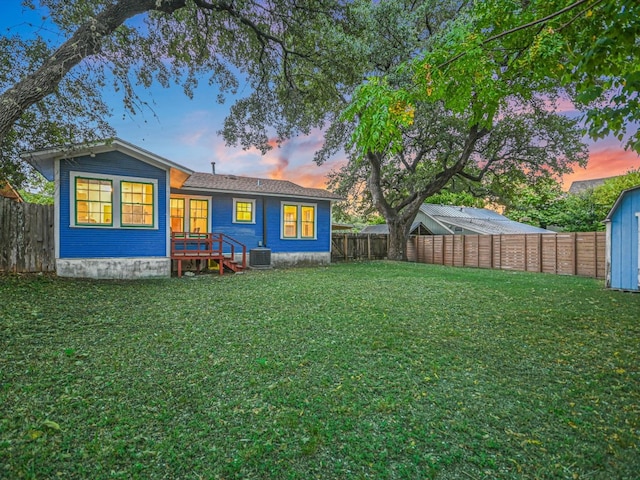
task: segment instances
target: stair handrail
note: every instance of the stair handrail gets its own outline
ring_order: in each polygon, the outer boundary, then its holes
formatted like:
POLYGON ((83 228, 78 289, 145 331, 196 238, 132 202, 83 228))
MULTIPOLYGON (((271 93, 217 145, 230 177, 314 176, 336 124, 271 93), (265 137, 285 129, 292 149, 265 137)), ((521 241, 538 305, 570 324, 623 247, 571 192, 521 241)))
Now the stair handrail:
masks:
POLYGON ((246 245, 245 245, 232 237, 223 233, 219 233, 221 241, 227 243, 231 248, 231 253, 232 259, 235 259, 235 247, 236 245, 242 248, 242 268, 245 269, 246 267, 246 245))

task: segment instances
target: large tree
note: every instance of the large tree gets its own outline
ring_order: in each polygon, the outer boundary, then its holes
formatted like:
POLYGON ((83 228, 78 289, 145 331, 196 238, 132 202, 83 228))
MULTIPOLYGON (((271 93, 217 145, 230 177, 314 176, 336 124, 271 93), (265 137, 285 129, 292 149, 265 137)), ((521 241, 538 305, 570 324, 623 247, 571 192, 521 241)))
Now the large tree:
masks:
MULTIPOLYGON (((485 181, 489 161, 476 162, 477 176, 463 170, 472 163, 471 152, 500 124, 508 113, 528 105, 540 95, 545 95, 551 105, 564 88, 576 100, 590 104, 610 99, 623 109, 593 110, 588 118, 593 127, 596 118, 608 125, 606 129, 624 137, 626 126, 620 119, 637 118, 637 63, 626 64, 637 57, 637 36, 616 45, 610 45, 617 35, 637 32, 637 19, 628 12, 638 8, 624 1, 579 0, 570 4, 565 1, 500 1, 493 2, 473 2, 443 29, 430 39, 426 49, 416 58, 404 63, 391 75, 372 77, 360 87, 345 117, 355 123, 353 141, 356 157, 353 165, 367 165, 367 183, 372 200, 390 225, 391 257, 401 258, 405 237, 417 206, 426 196, 456 176, 485 181), (465 119, 465 129, 460 133, 465 142, 454 156, 455 162, 431 173, 432 181, 421 190, 415 189, 397 207, 393 207, 393 193, 381 180, 382 165, 397 156, 406 155, 407 137, 419 117, 417 108, 423 104, 440 105, 445 113, 465 119), (599 75, 593 75, 589 66, 594 57, 603 61, 606 51, 615 53, 615 66, 597 68, 599 75), (609 44, 609 49, 591 48, 585 41, 585 32, 600 44, 609 44)), ((563 171, 550 168, 532 168, 525 156, 519 156, 520 165, 511 171, 524 174, 537 173, 543 176, 563 171)), ((517 180, 509 176, 494 175, 492 183, 517 180)), ((628 145, 636 146, 633 134, 628 145)), ((584 163, 584 152, 576 159, 584 163)))
POLYGON ((512 102, 510 111, 503 111, 491 125, 481 128, 469 123, 470 114, 455 114, 439 103, 418 103, 412 113, 413 120, 402 131, 401 139, 393 147, 378 151, 368 150, 363 158, 352 156, 352 161, 332 178, 333 185, 341 194, 349 194, 365 185, 364 196, 384 217, 389 227, 389 259, 405 259, 405 246, 410 227, 422 203, 428 198, 440 192, 455 179, 476 185, 474 191, 480 191, 486 196, 499 194, 510 184, 539 181, 540 177, 563 174, 571 170, 572 166, 587 164, 587 150, 581 139, 581 133, 575 122, 547 110, 547 105, 541 101, 531 101, 517 109, 512 102))
MULTIPOLYGON (((205 80, 216 84, 222 93, 235 92, 241 83, 266 94, 260 101, 282 103, 285 98, 295 99, 296 93, 306 88, 303 73, 317 63, 323 40, 322 32, 329 26, 334 29, 343 23, 346 13, 342 0, 285 0, 232 2, 224 0, 40 0, 38 7, 47 13, 66 40, 52 48, 48 47, 36 33, 32 43, 16 54, 15 46, 21 39, 14 37, 3 37, 0 86, 0 148, 5 166, 16 166, 18 149, 46 142, 57 145, 90 138, 90 131, 109 132, 108 126, 101 122, 107 112, 96 91, 110 81, 124 94, 125 106, 134 113, 141 107, 136 86, 147 87, 154 81, 164 86, 179 82, 189 96, 199 81, 205 80), (32 135, 35 125, 46 126, 52 131, 42 136, 32 135), (23 130, 28 123, 32 131, 23 130)), ((334 82, 349 83, 341 68, 335 68, 334 82)), ((308 131, 310 123, 299 122, 294 113, 286 112, 291 118, 291 125, 299 124, 308 131)), ((261 143, 260 134, 252 136, 252 143, 261 143)))

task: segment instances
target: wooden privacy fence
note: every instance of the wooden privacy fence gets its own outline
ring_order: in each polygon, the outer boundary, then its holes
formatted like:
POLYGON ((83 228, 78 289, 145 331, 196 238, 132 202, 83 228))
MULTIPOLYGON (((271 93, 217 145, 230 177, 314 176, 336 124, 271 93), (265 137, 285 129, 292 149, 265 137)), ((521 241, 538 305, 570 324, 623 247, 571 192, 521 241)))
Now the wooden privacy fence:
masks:
POLYGON ((583 233, 532 234, 489 235, 455 235, 415 236, 410 239, 407 246, 410 261, 416 261, 420 263, 538 272, 566 275, 575 275, 599 278, 605 278, 605 232, 589 232, 583 233))
POLYGON ((55 270, 54 221, 54 210, 52 205, 41 205, 16 202, 7 198, 0 197, 0 271, 17 272, 25 273, 30 272, 49 272, 55 270))
POLYGON ((370 234, 348 233, 334 233, 332 236, 332 246, 331 255, 332 261, 341 261, 365 259, 383 259, 387 257, 388 245, 388 235, 384 234, 370 234))

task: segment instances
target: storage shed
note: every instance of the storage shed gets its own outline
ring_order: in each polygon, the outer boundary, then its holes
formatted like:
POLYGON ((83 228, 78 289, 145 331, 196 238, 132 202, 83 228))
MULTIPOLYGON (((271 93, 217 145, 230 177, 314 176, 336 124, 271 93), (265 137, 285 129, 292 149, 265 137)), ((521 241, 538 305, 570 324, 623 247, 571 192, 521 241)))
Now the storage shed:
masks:
POLYGON ((632 291, 640 291, 640 244, 639 240, 640 234, 640 184, 621 193, 605 220, 606 226, 606 284, 608 288, 632 291))

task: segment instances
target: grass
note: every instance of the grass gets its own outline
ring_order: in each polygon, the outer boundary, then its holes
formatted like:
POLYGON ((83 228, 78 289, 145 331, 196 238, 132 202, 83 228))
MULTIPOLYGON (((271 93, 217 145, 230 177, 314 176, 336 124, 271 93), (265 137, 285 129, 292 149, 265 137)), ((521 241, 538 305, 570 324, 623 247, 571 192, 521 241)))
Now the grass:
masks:
POLYGON ((45 277, 0 276, 0 478, 133 478, 424 479, 554 478, 633 479, 640 470, 640 295, 603 290, 602 282, 581 278, 382 262, 232 275, 131 282, 75 281, 45 277))

